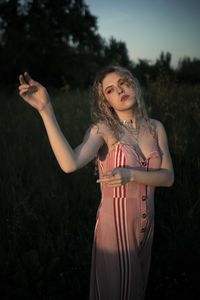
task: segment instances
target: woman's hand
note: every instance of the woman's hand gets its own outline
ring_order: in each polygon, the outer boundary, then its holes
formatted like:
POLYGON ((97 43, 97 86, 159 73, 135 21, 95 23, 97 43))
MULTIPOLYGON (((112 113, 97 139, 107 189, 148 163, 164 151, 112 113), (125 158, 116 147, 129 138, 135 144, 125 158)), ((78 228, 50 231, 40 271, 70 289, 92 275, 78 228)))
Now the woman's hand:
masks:
POLYGON ((44 87, 39 83, 33 80, 27 72, 23 73, 25 74, 19 76, 19 83, 20 81, 19 90, 19 94, 24 101, 25 101, 34 108, 40 112, 45 108, 50 101, 48 93, 45 87, 44 87))
POLYGON ((116 168, 104 174, 103 174, 101 178, 96 181, 98 183, 105 183, 110 187, 117 187, 125 184, 131 181, 133 181, 133 169, 125 168, 116 168))

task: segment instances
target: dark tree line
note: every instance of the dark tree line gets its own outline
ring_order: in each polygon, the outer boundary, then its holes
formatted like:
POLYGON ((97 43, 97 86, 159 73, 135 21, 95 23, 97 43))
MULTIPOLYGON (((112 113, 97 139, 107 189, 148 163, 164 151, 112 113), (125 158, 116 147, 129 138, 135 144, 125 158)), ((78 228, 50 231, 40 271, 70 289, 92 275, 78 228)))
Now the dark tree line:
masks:
POLYGON ((123 65, 133 71, 143 84, 147 84, 149 79, 155 80, 160 74, 164 74, 171 78, 177 78, 180 80, 195 83, 200 81, 200 60, 195 59, 185 58, 179 63, 179 66, 176 71, 171 68, 171 53, 161 53, 160 57, 153 66, 146 60, 140 60, 138 64, 135 64, 130 60, 125 42, 118 41, 112 36, 108 42, 102 38, 98 32, 97 19, 90 11, 84 0, 58 0, 54 1, 48 0, 1 0, 0 5, 0 82, 3 84, 12 84, 16 82, 19 73, 27 70, 34 76, 46 84, 57 86, 68 86, 72 88, 78 87, 83 88, 88 86, 99 68, 112 63, 123 65))

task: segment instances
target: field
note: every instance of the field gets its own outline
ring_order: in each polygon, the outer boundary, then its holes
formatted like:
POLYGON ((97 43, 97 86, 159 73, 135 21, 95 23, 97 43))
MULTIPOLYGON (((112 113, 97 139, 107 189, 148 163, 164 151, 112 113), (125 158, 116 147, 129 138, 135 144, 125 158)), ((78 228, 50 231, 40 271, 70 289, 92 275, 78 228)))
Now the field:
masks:
MULTIPOLYGON (((37 113, 20 100, 16 91, 5 89, 0 94, 0 130, 1 134, 0 155, 1 159, 0 178, 0 289, 1 299, 40 300, 88 299, 90 263, 91 250, 96 211, 100 200, 100 193, 95 179, 94 162, 73 174, 64 174, 60 169, 51 150, 43 125, 37 113)), ((158 188, 156 194, 156 226, 149 283, 145 300, 199 299, 200 291, 198 286, 200 262, 200 153, 200 86, 181 85, 161 79, 148 85, 148 88, 144 88, 144 95, 150 115, 163 122, 168 134, 169 146, 174 164, 176 180, 172 188, 158 188)), ((80 143, 86 130, 90 123, 89 101, 88 92, 50 91, 58 121, 69 142, 74 147, 80 143)))

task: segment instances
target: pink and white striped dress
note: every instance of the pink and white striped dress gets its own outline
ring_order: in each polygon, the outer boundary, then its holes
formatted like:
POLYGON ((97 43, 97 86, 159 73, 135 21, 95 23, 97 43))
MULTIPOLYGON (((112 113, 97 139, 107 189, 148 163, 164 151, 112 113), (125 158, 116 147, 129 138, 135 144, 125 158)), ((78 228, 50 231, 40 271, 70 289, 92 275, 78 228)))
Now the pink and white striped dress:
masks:
MULTIPOLYGON (((154 187, 144 185, 133 182, 130 182, 125 185, 114 188, 109 187, 105 184, 101 184, 102 197, 97 214, 93 245, 90 286, 90 300, 140 300, 144 298, 147 282, 150 264, 152 243, 154 228, 154 187)), ((151 169, 159 169, 161 164, 161 156, 157 144, 153 149, 148 158, 144 159, 136 150, 134 146, 118 142, 114 148, 107 155, 104 160, 98 160, 100 177, 103 173, 118 167, 130 167, 142 169, 147 171, 151 169)))

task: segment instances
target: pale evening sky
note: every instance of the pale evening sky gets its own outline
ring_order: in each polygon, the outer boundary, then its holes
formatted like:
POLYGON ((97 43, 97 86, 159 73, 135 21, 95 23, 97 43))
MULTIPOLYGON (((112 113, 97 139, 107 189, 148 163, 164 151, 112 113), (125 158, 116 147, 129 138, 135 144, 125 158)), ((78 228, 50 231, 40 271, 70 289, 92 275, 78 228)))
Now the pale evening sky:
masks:
POLYGON ((130 58, 137 63, 139 59, 150 59, 153 64, 163 50, 165 52, 169 51, 172 55, 172 65, 176 66, 179 58, 182 58, 186 56, 200 58, 200 0, 112 0, 85 0, 85 3, 89 6, 90 12, 98 18, 98 31, 102 37, 108 40, 111 36, 115 37, 118 41, 122 41, 126 43, 130 58))

